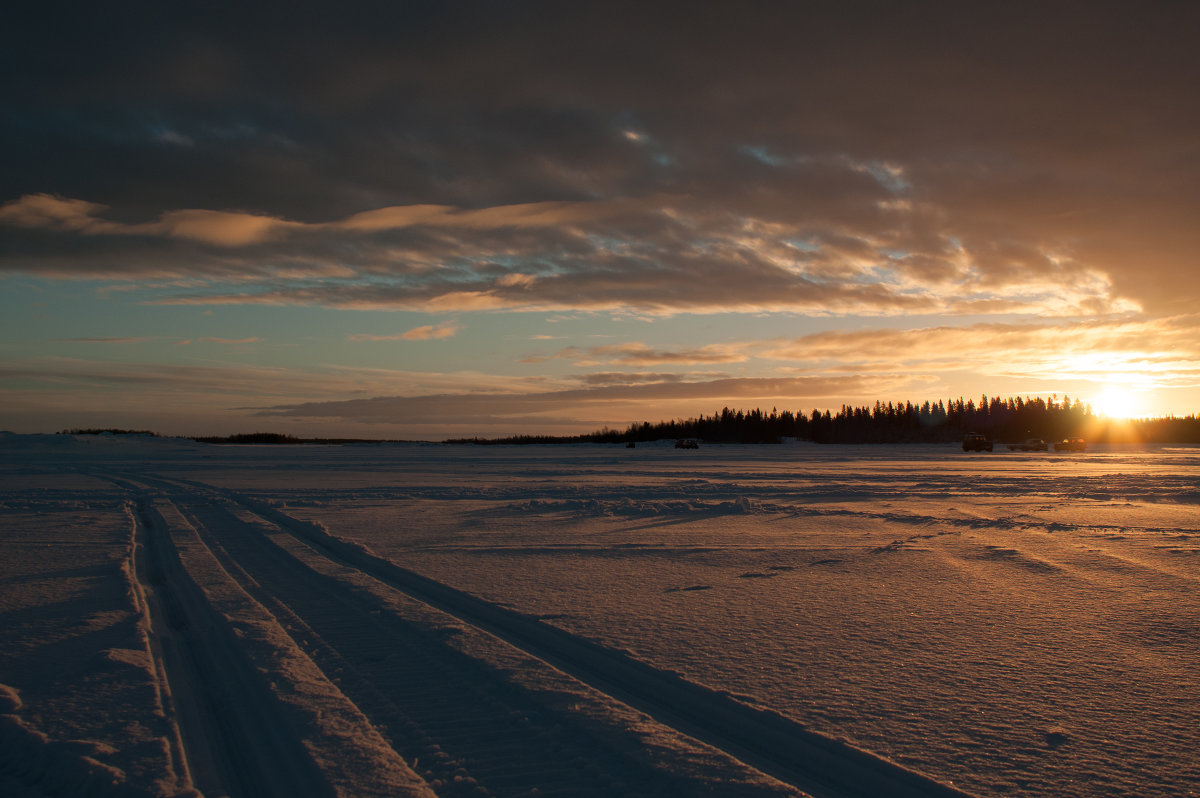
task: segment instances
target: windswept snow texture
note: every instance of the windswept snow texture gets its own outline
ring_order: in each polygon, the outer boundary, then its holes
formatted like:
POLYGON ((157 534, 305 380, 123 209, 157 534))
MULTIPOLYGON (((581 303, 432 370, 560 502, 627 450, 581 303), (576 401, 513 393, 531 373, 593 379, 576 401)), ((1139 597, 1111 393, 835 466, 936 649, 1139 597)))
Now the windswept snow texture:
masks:
POLYGON ((1200 448, 1114 446, 1081 453, 965 453, 952 446, 782 446, 496 447, 426 445, 218 447, 164 439, 0 435, 0 795, 781 795, 1176 796, 1200 795, 1200 448))

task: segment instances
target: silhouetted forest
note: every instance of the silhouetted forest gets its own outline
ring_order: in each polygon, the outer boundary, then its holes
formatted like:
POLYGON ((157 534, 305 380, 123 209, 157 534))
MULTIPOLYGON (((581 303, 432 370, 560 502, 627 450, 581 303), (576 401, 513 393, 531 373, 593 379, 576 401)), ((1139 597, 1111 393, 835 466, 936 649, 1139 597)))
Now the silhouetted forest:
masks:
MULTIPOLYGON (((638 443, 666 439, 693 439, 714 443, 778 443, 787 438, 824 443, 944 443, 961 441, 966 432, 982 433, 997 443, 1012 443, 1035 437, 1051 442, 1077 436, 1092 442, 1200 443, 1200 417, 1194 415, 1125 421, 1108 419, 1093 413, 1089 405, 1066 397, 1000 398, 983 395, 979 401, 958 399, 917 404, 876 402, 873 407, 844 405, 835 413, 824 411, 734 410, 727 407, 715 415, 669 421, 633 423, 625 430, 605 429, 577 436, 524 435, 492 439, 472 438, 449 440, 445 443, 500 444, 638 443)), ((220 444, 355 444, 403 442, 344 438, 299 438, 286 434, 258 432, 246 434, 193 437, 198 442, 220 444)), ((109 429, 70 429, 58 434, 127 434, 155 436, 154 431, 109 429)))
POLYGON ((77 428, 62 430, 55 434, 64 435, 141 435, 153 437, 157 437, 157 433, 147 430, 134 430, 114 428, 77 428))
POLYGON ((198 442, 214 444, 251 445, 276 444, 287 445, 310 444, 337 445, 405 442, 406 441, 351 438, 300 438, 286 434, 258 432, 245 434, 234 434, 227 436, 199 436, 190 438, 198 442))
POLYGON ((225 444, 298 444, 306 442, 301 439, 286 434, 258 432, 254 433, 234 434, 227 436, 212 436, 194 437, 193 440, 204 443, 225 444))
POLYGON ((496 439, 461 439, 447 442, 490 444, 576 443, 633 443, 667 439, 695 439, 717 443, 779 443, 784 437, 823 443, 940 443, 960 441, 966 432, 979 432, 1000 443, 1036 438, 1052 441, 1078 436, 1094 442, 1200 443, 1200 419, 1193 415, 1120 422, 1095 415, 1088 404, 1065 397, 1001 398, 984 396, 978 400, 927 401, 919 405, 876 402, 873 407, 844 405, 836 412, 813 410, 809 415, 802 412, 723 409, 720 413, 691 419, 635 424, 623 431, 606 429, 585 435, 563 437, 526 435, 496 439))

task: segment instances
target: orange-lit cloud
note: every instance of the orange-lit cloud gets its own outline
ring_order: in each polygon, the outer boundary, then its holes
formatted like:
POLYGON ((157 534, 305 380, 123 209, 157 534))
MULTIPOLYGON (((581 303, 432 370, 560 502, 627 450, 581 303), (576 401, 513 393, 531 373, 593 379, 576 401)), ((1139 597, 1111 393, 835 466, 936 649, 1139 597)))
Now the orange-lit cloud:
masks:
POLYGON ((113 223, 96 219, 97 215, 105 210, 107 206, 82 200, 64 198, 46 194, 33 194, 10 201, 0 206, 0 223, 29 228, 44 228, 54 230, 67 230, 91 233, 109 232, 113 223))
POLYGON ((415 226, 428 226, 485 230, 508 227, 529 228, 560 226, 601 219, 610 216, 656 205, 654 200, 625 201, 560 202, 540 202, 475 209, 466 209, 436 205, 396 206, 359 213, 340 221, 318 225, 327 229, 372 232, 400 229, 415 226))
POLYGON ((455 322, 446 322, 435 325, 423 325, 401 333, 386 335, 364 334, 355 334, 348 336, 348 340, 357 341, 388 341, 405 340, 410 341, 439 340, 453 337, 463 328, 455 322))
POLYGON ((1148 385, 1200 386, 1200 317, 1193 315, 1156 319, 1078 322, 1071 324, 979 324, 961 328, 944 326, 931 328, 817 333, 796 339, 767 342, 754 347, 760 357, 857 373, 892 372, 899 368, 930 372, 967 370, 990 376, 1027 377, 1050 380, 1119 380, 1148 385))
MULTIPOLYGON (((45 195, 28 195, 0 207, 0 223, 73 235, 193 242, 210 249, 165 257, 152 248, 141 254, 135 246, 121 262, 130 277, 152 269, 209 281, 215 289, 159 300, 179 304, 313 304, 362 309, 405 309, 454 314, 484 310, 570 310, 631 311, 652 314, 788 311, 827 315, 966 314, 1027 313, 1049 316, 1092 315, 1136 309, 1136 302, 1115 295, 1114 281, 1101 270, 1041 244, 993 243, 970 249, 933 225, 939 213, 928 203, 901 211, 892 208, 883 220, 897 229, 871 229, 880 221, 859 208, 846 217, 790 224, 773 218, 717 213, 697 198, 664 195, 647 199, 535 203, 468 210, 434 205, 395 206, 356 214, 340 221, 304 223, 264 214, 190 209, 166 211, 155 221, 130 223, 102 220, 103 205, 45 195), (399 248, 387 235, 404 235, 407 243, 399 248), (218 289, 241 281, 235 292, 218 289)), ((55 258, 46 264, 47 273, 93 275, 92 254, 84 250, 73 260, 55 258)), ((829 163, 859 181, 863 166, 829 163)), ((104 274, 115 277, 116 266, 110 257, 103 262, 104 274)))
POLYGON ((108 206, 87 201, 36 193, 15 199, 0 206, 0 223, 24 227, 78 232, 89 235, 137 235, 175 237, 226 247, 240 247, 258 244, 288 235, 326 231, 365 233, 375 233, 419 226, 487 230, 503 228, 528 228, 553 227, 601 219, 615 214, 655 206, 655 201, 546 202, 473 209, 433 205, 395 206, 359 213, 339 221, 307 224, 264 214, 198 209, 169 210, 163 213, 155 222, 125 223, 98 218, 108 206))
POLYGON ((189 240, 225 247, 239 247, 262 243, 303 225, 266 215, 206 210, 174 210, 165 212, 154 222, 128 224, 97 218, 107 206, 82 200, 58 197, 45 194, 25 195, 0 206, 0 223, 24 227, 76 232, 87 235, 134 236, 163 236, 189 240))
POLYGON ((226 247, 239 247, 263 243, 283 235, 285 231, 302 227, 297 223, 264 215, 205 210, 180 210, 164 213, 157 223, 127 226, 121 230, 127 234, 159 234, 226 247))

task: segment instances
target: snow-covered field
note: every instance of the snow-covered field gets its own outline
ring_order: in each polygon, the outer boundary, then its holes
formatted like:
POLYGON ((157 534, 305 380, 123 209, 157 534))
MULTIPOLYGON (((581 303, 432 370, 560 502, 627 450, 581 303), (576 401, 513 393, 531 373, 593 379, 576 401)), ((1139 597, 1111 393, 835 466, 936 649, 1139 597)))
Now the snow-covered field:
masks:
POLYGON ((216 447, 166 439, 0 435, 0 795, 746 795, 1186 796, 1200 794, 1200 454, 1196 447, 1115 447, 1078 454, 1024 453, 965 454, 952 446, 638 446, 488 447, 435 445, 216 447))

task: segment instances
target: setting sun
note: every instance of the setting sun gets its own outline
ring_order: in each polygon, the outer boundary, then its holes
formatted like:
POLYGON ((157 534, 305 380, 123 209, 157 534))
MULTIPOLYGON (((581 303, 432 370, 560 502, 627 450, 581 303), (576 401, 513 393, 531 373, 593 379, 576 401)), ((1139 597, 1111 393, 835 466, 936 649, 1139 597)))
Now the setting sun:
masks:
POLYGON ((1118 386, 1109 386, 1096 396, 1093 403, 1095 411, 1100 414, 1115 419, 1129 419, 1142 415, 1144 411, 1140 397, 1132 390, 1118 386))

